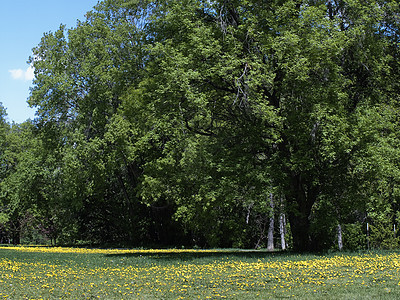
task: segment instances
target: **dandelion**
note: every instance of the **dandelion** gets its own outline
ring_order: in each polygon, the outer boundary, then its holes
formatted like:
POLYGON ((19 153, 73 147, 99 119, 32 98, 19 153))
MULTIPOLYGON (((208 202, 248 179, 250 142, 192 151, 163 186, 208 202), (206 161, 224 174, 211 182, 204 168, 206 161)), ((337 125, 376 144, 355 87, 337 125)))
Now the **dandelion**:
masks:
MULTIPOLYGON (((338 288, 365 284, 372 281, 378 285, 391 281, 400 286, 397 270, 400 262, 400 256, 396 254, 382 256, 370 256, 372 255, 320 257, 304 260, 297 258, 292 260, 262 259, 243 261, 227 257, 208 262, 197 263, 177 261, 161 265, 154 263, 131 265, 126 260, 122 266, 119 259, 108 260, 108 264, 97 265, 92 267, 81 264, 72 265, 56 264, 0 259, 0 278, 8 278, 0 283, 0 291, 6 281, 11 284, 27 282, 41 293, 51 293, 51 298, 77 298, 77 290, 88 297, 99 298, 116 298, 120 295, 148 298, 165 298, 166 293, 172 298, 227 298, 244 297, 251 298, 251 295, 266 298, 285 293, 294 297, 299 289, 315 294, 325 287, 338 288), (384 271, 380 270, 382 265, 386 265, 384 271)), ((125 253, 135 253, 132 251, 149 251, 146 253, 178 253, 182 250, 152 250, 74 249, 76 254, 88 257, 87 255, 112 255, 125 253)), ((20 251, 35 252, 56 251, 67 255, 73 248, 67 248, 25 247, 16 247, 20 251)))

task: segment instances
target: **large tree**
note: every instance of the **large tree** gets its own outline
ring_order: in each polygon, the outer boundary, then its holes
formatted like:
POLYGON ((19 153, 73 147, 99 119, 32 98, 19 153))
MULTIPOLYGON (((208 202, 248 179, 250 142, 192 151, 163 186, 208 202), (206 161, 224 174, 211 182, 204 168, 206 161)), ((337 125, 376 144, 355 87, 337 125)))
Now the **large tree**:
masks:
MULTIPOLYGON (((159 4, 155 13, 157 17, 151 27, 151 55, 147 67, 150 75, 130 97, 130 101, 143 103, 155 118, 151 128, 157 128, 167 135, 167 143, 175 146, 165 148, 176 152, 177 141, 196 139, 182 148, 183 156, 168 160, 165 173, 159 171, 162 161, 157 161, 157 171, 144 179, 148 182, 145 192, 153 191, 155 181, 162 186, 176 186, 181 180, 171 182, 171 164, 187 166, 193 173, 194 167, 187 164, 187 153, 193 153, 193 148, 207 153, 207 159, 196 159, 196 165, 202 162, 206 167, 197 187, 189 193, 200 195, 200 207, 208 206, 209 201, 205 189, 213 199, 229 178, 240 179, 228 190, 233 192, 237 188, 241 191, 232 195, 225 190, 219 195, 224 203, 237 198, 251 200, 245 190, 245 186, 256 188, 258 195, 266 195, 272 187, 286 198, 294 248, 301 251, 323 246, 318 244, 321 227, 311 225, 325 219, 319 212, 327 204, 332 208, 330 215, 335 226, 341 217, 356 209, 363 209, 363 203, 351 200, 360 198, 361 183, 353 172, 358 166, 354 158, 370 146, 358 139, 364 128, 359 117, 370 107, 385 104, 397 109, 397 36, 394 24, 397 14, 392 2, 366 3, 359 1, 273 1, 266 3, 255 1, 240 2, 232 1, 211 2, 193 1, 190 6, 180 3, 159 4), (263 177, 263 186, 257 185, 250 177, 253 169, 257 178, 263 177), (218 151, 203 148, 204 140, 218 151), (171 128, 181 132, 176 137, 171 128), (207 178, 213 184, 208 187, 207 178), (155 177, 167 179, 157 181, 155 177), (226 168, 231 170, 224 174, 226 168)), ((198 217, 199 207, 191 205, 194 209, 191 214, 198 217)), ((153 195, 157 198, 168 196, 158 191, 153 195)), ((197 201, 189 196, 188 203, 197 201)), ((196 167, 196 175, 202 168, 196 167)))
POLYGON ((64 27, 43 37, 32 58, 36 77, 29 102, 38 108, 37 126, 41 133, 45 147, 54 155, 62 175, 60 194, 64 199, 73 198, 81 214, 84 233, 105 229, 122 240, 138 241, 131 233, 142 227, 141 237, 152 231, 154 241, 177 241, 177 237, 168 236, 180 221, 193 241, 211 245, 254 245, 262 236, 272 208, 285 207, 293 239, 293 248, 301 251, 331 246, 324 236, 342 223, 365 212, 375 199, 365 186, 392 187, 384 202, 392 203, 397 194, 398 173, 395 167, 398 139, 396 126, 375 127, 366 116, 377 116, 385 125, 398 121, 399 57, 398 7, 394 1, 228 1, 141 1, 110 0, 101 2, 76 28, 66 31, 64 27), (270 198, 279 202, 271 205, 270 198))

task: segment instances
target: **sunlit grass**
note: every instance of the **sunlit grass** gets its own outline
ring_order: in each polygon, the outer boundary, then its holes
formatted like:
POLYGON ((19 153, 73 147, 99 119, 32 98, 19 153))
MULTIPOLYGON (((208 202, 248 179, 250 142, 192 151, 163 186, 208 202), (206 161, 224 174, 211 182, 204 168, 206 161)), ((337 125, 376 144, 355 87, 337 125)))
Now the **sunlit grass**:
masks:
POLYGON ((305 299, 393 299, 400 298, 400 255, 396 253, 341 254, 327 256, 276 254, 259 251, 252 252, 217 250, 133 250, 111 249, 92 249, 33 247, 0 247, 0 299, 175 299, 205 299, 209 298, 248 299, 286 298, 305 299))

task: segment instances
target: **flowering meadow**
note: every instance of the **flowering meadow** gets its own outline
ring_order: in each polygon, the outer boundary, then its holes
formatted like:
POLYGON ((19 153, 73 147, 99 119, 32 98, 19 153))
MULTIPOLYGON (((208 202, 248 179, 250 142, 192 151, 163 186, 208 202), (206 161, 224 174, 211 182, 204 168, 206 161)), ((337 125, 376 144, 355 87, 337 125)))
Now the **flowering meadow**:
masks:
POLYGON ((45 247, 0 247, 0 299, 225 299, 273 299, 277 298, 310 299, 400 299, 400 254, 394 253, 332 254, 327 256, 282 254, 259 251, 223 250, 141 250, 95 249, 45 247))

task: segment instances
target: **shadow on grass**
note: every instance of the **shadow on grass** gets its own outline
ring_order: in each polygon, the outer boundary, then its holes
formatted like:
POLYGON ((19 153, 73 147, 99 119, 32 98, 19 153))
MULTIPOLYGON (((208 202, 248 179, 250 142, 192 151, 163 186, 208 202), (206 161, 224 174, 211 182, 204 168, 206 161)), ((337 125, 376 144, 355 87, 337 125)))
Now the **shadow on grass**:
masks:
POLYGON ((120 257, 133 258, 138 257, 155 259, 170 260, 190 260, 206 258, 210 259, 211 258, 219 259, 229 257, 229 258, 246 259, 255 259, 268 258, 288 256, 292 255, 290 252, 278 251, 254 250, 198 250, 200 251, 192 250, 178 250, 170 249, 172 250, 154 251, 146 251, 134 253, 130 252, 113 254, 105 254, 106 257, 120 257))

